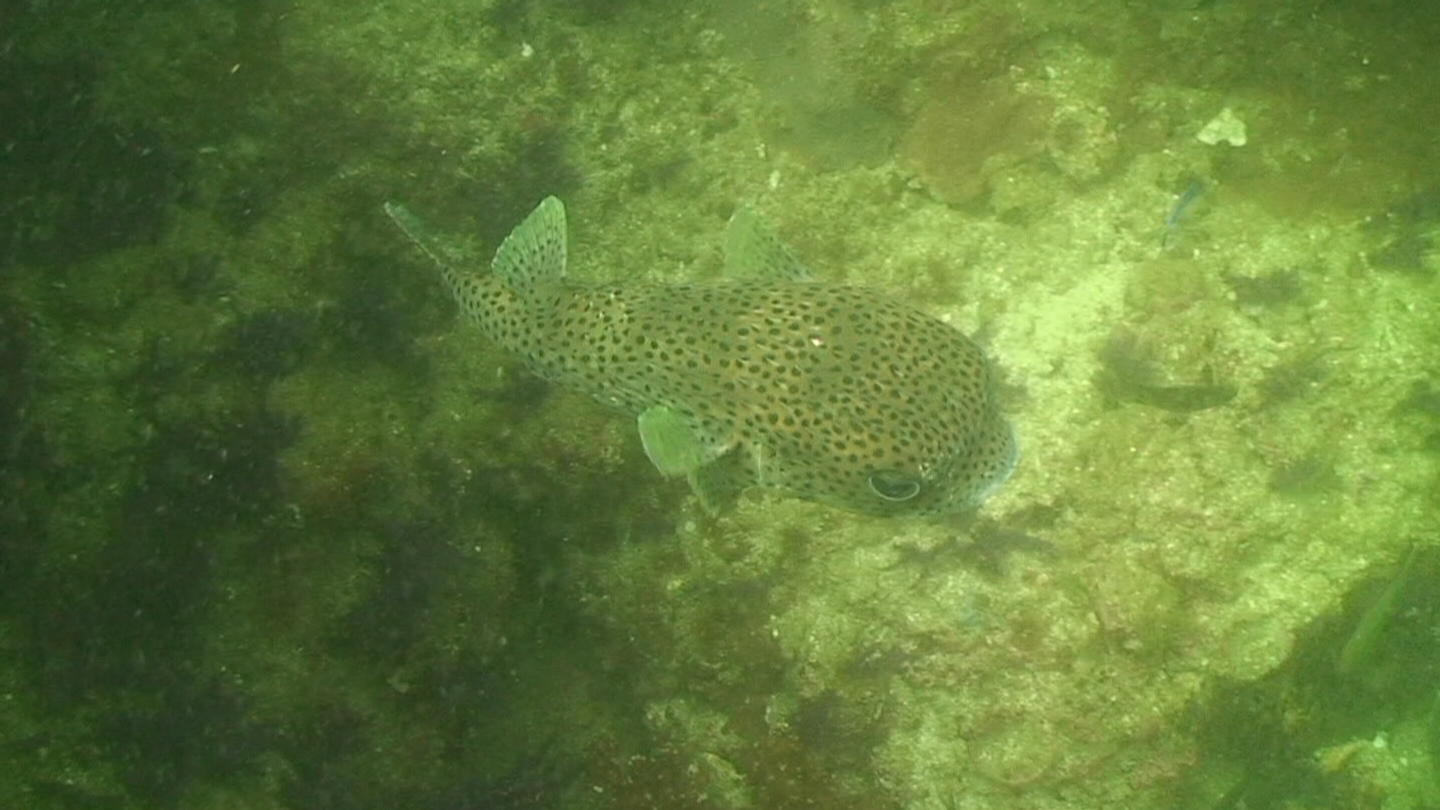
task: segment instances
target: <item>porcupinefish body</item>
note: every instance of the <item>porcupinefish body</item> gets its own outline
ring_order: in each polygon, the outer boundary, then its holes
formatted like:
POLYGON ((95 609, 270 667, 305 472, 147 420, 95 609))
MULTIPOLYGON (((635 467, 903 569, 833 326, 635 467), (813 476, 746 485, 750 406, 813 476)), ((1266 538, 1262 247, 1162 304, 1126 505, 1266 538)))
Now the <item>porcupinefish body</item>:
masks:
POLYGON ((867 288, 810 281, 804 267, 753 213, 743 207, 730 222, 725 237, 727 282, 681 284, 635 283, 579 284, 565 278, 566 240, 564 208, 558 198, 546 198, 501 244, 487 274, 465 271, 464 260, 398 204, 385 207, 397 224, 436 261, 461 307, 491 339, 517 355, 538 375, 636 416, 645 453, 663 475, 686 477, 706 510, 719 511, 751 484, 872 515, 930 514, 971 510, 1007 478, 1018 456, 1013 435, 995 402, 991 370, 980 348, 950 326, 867 288))

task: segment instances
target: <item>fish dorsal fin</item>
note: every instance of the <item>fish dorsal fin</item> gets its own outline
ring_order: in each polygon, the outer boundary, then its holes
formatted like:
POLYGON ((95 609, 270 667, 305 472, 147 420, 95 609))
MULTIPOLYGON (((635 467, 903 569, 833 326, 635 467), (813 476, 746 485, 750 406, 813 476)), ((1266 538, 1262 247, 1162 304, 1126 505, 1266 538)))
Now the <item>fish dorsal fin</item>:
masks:
POLYGON ((522 299, 533 300, 554 288, 563 277, 566 263, 566 224, 564 207, 560 200, 549 195, 507 236, 496 252, 491 265, 493 274, 522 299))
POLYGON ((748 206, 740 205, 728 222, 724 237, 724 271, 726 276, 735 279, 754 279, 802 281, 811 278, 808 270, 760 217, 748 206))
POLYGON ((472 263, 472 258, 466 250, 442 236, 435 233, 403 205, 399 203, 387 201, 384 205, 384 211, 409 239, 441 267, 451 271, 472 263))

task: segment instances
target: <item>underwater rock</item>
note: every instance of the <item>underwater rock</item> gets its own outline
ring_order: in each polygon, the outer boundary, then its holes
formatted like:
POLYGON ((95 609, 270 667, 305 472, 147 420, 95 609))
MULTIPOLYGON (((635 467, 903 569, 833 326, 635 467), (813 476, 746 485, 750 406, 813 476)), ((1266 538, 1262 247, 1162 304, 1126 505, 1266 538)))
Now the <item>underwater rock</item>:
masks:
POLYGON ((1234 112, 1231 108, 1226 107, 1202 128, 1196 135, 1196 139, 1207 145, 1215 145, 1223 143, 1233 146, 1244 146, 1248 141, 1246 124, 1234 112))
POLYGON ((914 123, 901 140, 900 156, 915 169, 924 185, 943 202, 961 206, 977 203, 987 194, 994 178, 1004 169, 1027 161, 1044 153, 1050 112, 1045 102, 1019 93, 1005 76, 982 80, 972 75, 963 75, 935 84, 914 123))

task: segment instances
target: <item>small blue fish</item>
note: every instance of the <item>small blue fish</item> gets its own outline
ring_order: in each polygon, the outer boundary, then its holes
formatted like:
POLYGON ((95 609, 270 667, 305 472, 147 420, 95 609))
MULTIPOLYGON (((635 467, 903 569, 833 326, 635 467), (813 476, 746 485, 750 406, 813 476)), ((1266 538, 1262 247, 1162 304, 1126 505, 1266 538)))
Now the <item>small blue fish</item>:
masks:
POLYGON ((1161 241, 1162 250, 1167 248, 1173 233, 1188 209, 1204 192, 1206 186, 1198 179, 1192 179, 1181 194, 1165 219, 1165 223, 1161 241))

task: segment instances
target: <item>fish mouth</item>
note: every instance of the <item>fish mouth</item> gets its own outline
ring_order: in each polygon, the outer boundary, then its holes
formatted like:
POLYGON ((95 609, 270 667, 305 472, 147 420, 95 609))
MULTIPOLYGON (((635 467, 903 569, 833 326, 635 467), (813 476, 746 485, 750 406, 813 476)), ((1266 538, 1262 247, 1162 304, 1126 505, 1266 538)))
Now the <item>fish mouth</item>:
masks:
POLYGON ((1007 423, 1002 423, 1001 427, 1004 431, 1003 450, 997 462, 987 474, 983 476, 971 495, 965 500, 964 508, 973 508, 978 506, 1010 478, 1018 462, 1019 456, 1019 446, 1012 427, 1007 423))

